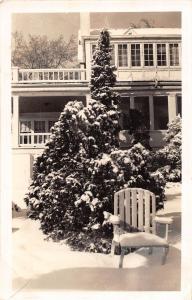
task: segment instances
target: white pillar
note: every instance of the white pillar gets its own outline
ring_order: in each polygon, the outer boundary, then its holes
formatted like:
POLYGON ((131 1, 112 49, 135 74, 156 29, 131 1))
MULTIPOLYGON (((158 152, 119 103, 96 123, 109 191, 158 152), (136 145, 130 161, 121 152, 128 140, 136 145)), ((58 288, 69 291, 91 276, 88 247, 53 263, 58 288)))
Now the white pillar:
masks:
POLYGON ((12 131, 13 143, 13 147, 18 147, 19 143, 19 97, 18 95, 14 95, 13 98, 13 108, 12 125, 12 131))
POLYGON ((154 108, 153 95, 150 95, 149 98, 149 109, 150 123, 150 130, 154 130, 154 108))
POLYGON ((170 122, 176 118, 177 112, 177 101, 176 94, 169 94, 168 97, 168 112, 169 122, 170 122))
POLYGON ((19 68, 17 67, 12 67, 12 81, 13 83, 17 83, 19 79, 19 68))
POLYGON ((134 96, 131 95, 130 98, 130 109, 135 109, 134 96))
POLYGON ((88 106, 91 99, 91 97, 90 93, 86 95, 86 106, 88 106))

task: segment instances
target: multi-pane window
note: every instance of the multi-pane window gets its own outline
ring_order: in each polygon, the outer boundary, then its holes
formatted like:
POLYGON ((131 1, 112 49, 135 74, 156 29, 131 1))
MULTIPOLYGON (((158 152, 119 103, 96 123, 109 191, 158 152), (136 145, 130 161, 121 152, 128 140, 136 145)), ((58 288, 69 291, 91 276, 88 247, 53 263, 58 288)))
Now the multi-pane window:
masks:
POLYGON ((118 66, 121 67, 127 67, 128 65, 128 53, 127 44, 118 44, 118 66))
POLYGON ((31 131, 31 121, 21 121, 20 124, 20 132, 23 133, 30 133, 31 131))
POLYGON ((179 48, 177 43, 175 44, 169 44, 169 50, 170 62, 170 66, 178 66, 179 64, 179 48))
POLYGON ((46 132, 45 127, 45 121, 34 121, 34 132, 37 133, 42 133, 46 132))
POLYGON ((139 66, 141 65, 140 50, 140 44, 131 44, 131 65, 134 66, 139 66))
POLYGON ((153 58, 153 44, 144 44, 144 66, 152 66, 154 65, 153 58))
POLYGON ((157 44, 157 65, 160 66, 166 66, 166 44, 157 44))

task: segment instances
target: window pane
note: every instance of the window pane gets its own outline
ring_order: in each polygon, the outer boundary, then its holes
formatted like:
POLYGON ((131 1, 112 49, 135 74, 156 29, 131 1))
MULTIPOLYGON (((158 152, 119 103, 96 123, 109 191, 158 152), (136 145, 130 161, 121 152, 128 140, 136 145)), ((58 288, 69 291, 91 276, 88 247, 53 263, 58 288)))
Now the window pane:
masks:
POLYGON ((142 115, 144 123, 148 130, 150 127, 149 110, 149 98, 147 97, 135 97, 134 100, 135 109, 139 111, 142 115))
POLYGON ((162 130, 167 129, 168 119, 168 100, 167 96, 156 96, 158 97, 153 97, 154 103, 154 124, 155 130, 162 130))
POLYGON ((144 44, 144 65, 147 66, 153 66, 153 44, 144 44))
POLYGON ((118 66, 121 67, 127 67, 128 65, 128 57, 127 48, 127 44, 119 44, 118 47, 118 66))
POLYGON ((141 65, 140 56, 140 44, 131 44, 131 58, 132 66, 139 66, 141 65))
POLYGON ((31 132, 31 121, 21 121, 20 124, 20 132, 23 133, 27 133, 31 132))
POLYGON ((166 44, 157 44, 157 65, 160 66, 166 66, 166 44))
POLYGON ((34 121, 34 132, 37 133, 44 133, 45 131, 45 121, 34 121))
POLYGON ((178 66, 179 64, 179 49, 178 44, 169 44, 169 48, 170 62, 170 66, 178 66))

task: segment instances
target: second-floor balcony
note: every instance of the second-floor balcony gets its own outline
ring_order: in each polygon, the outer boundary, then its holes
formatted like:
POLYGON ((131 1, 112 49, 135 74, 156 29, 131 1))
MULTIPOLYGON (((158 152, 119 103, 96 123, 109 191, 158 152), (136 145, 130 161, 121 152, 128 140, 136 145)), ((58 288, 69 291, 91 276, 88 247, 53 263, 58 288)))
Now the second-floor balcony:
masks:
MULTIPOLYGON (((12 84, 22 84, 49 83, 78 83, 88 82, 90 79, 90 72, 86 69, 77 68, 71 69, 21 69, 14 67, 12 70, 12 84)), ((181 67, 152 67, 148 68, 144 67, 130 68, 117 68, 116 73, 117 77, 117 81, 127 81, 131 82, 136 81, 181 81, 181 67)))

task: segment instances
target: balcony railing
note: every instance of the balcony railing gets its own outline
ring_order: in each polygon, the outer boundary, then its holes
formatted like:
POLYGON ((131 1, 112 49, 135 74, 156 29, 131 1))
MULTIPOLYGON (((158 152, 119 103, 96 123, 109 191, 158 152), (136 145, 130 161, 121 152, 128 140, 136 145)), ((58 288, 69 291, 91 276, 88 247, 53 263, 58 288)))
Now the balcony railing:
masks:
POLYGON ((16 67, 12 68, 12 82, 15 83, 31 83, 48 82, 46 83, 53 82, 72 82, 85 81, 86 79, 86 69, 34 69, 20 69, 16 67))
POLYGON ((31 147, 40 146, 44 146, 47 141, 48 143, 51 133, 20 133, 19 136, 19 145, 22 146, 33 146, 31 147))

